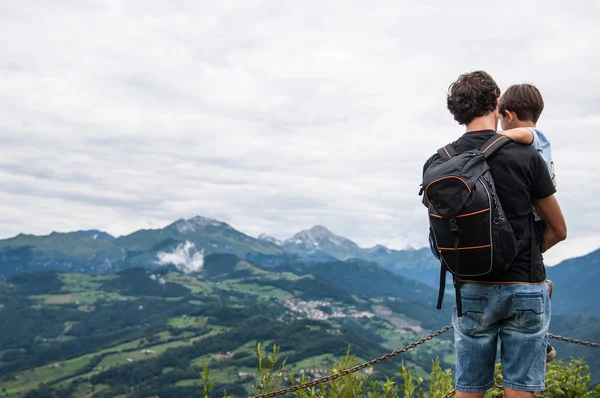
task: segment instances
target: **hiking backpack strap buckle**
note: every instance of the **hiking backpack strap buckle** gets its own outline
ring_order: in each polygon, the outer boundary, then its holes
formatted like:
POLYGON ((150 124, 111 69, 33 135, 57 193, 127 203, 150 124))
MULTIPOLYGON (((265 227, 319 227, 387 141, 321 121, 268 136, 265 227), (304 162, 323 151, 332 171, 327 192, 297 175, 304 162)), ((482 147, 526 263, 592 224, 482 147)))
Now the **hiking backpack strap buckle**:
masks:
MULTIPOLYGON (((449 220, 450 228, 451 232, 457 233, 461 233, 462 231, 459 229, 456 218, 453 218, 449 220)), ((455 250, 457 249, 455 246, 455 250)))

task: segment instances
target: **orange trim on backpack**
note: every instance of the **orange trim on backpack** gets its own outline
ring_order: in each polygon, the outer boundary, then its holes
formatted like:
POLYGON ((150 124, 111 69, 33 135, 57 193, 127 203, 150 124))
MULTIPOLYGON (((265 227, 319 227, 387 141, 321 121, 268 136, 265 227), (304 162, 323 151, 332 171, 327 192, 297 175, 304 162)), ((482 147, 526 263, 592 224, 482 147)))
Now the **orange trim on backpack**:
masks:
POLYGON ((483 154, 484 153, 500 140, 503 139, 509 138, 506 136, 502 136, 500 137, 491 143, 488 147, 483 150, 483 154))
MULTIPOLYGON (((492 210, 489 208, 470 213, 458 215, 455 217, 458 218, 465 217, 474 215, 486 212, 492 210)), ((442 219, 445 218, 441 216, 436 214, 430 213, 429 215, 436 218, 442 219)))
MULTIPOLYGON (((492 246, 493 245, 489 244, 487 245, 480 246, 466 247, 460 247, 456 249, 458 250, 470 250, 479 249, 488 248, 492 246)), ((441 248, 440 246, 439 250, 452 251, 456 250, 453 248, 441 248)))
POLYGON ((443 148, 448 157, 451 158, 451 156, 447 150, 445 146, 443 148))
POLYGON ((447 176, 435 180, 428 184, 426 188, 425 189, 425 194, 427 199, 429 203, 431 203, 428 197, 428 195, 427 191, 430 186, 432 184, 445 179, 454 178, 459 180, 463 182, 467 188, 470 194, 472 192, 471 189, 465 180, 459 177, 455 176, 447 176))
POLYGON ((492 209, 488 208, 486 209, 485 209, 478 211, 466 214, 457 215, 456 218, 465 217, 474 215, 486 212, 491 210, 492 209))

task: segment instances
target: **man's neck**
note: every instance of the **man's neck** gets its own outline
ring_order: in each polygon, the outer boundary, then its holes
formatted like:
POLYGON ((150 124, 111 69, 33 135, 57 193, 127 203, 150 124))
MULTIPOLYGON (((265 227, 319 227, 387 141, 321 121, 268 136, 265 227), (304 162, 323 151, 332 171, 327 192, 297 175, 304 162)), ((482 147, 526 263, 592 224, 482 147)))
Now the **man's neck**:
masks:
POLYGON ((478 131, 483 130, 491 130, 496 131, 498 121, 496 117, 492 113, 488 114, 488 115, 476 118, 466 125, 466 132, 478 131))

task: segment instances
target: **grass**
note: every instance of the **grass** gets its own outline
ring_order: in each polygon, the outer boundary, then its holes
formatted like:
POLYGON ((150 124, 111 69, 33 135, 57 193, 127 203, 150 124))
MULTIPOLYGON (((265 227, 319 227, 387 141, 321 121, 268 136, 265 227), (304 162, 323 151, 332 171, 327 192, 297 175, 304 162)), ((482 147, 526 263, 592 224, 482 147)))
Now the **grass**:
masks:
POLYGON ((110 258, 117 259, 122 258, 124 251, 110 242, 102 239, 83 239, 71 234, 54 234, 47 236, 38 236, 21 234, 13 238, 0 240, 0 250, 7 248, 21 248, 30 247, 34 258, 46 261, 54 259, 69 259, 76 265, 83 264, 89 261, 92 256, 99 251, 105 252, 110 258))
POLYGON ((139 346, 141 339, 137 339, 132 341, 124 343, 114 346, 103 349, 95 352, 95 354, 103 354, 105 353, 117 351, 117 352, 121 351, 125 351, 133 349, 139 347, 139 346))
POLYGON ((189 275, 173 272, 168 272, 164 277, 165 281, 175 283, 181 284, 182 286, 186 287, 194 294, 202 294, 206 295, 211 294, 213 290, 211 284, 197 279, 189 275))
MULTIPOLYGON (((55 362, 60 365, 53 368, 54 363, 21 372, 16 375, 17 379, 4 382, 0 382, 0 389, 5 388, 8 394, 19 394, 37 387, 39 383, 51 383, 57 379, 74 374, 87 365, 94 356, 114 352, 103 359, 98 366, 104 367, 128 363, 127 357, 135 361, 155 357, 170 348, 188 344, 186 341, 176 341, 159 344, 147 347, 139 347, 141 339, 137 339, 131 341, 86 354, 82 356, 65 361, 55 362), (155 350, 157 354, 142 354, 143 349, 155 350)), ((88 377, 101 371, 92 371, 77 377, 88 377)), ((163 332, 159 337, 164 340, 170 337, 169 332, 163 332)), ((72 378, 59 383, 66 386, 76 378, 72 378)))
POLYGON ((49 295, 45 297, 44 298, 44 304, 50 305, 55 304, 65 304, 77 301, 75 299, 76 295, 72 294, 64 294, 62 295, 49 295))
POLYGON ((76 339, 76 337, 72 336, 58 336, 55 340, 58 342, 62 342, 71 341, 76 339))
MULTIPOLYGON (((246 352, 251 352, 254 354, 256 351, 257 346, 258 342, 256 340, 252 340, 240 346, 231 352, 237 353, 246 352)), ((261 343, 262 347, 268 347, 272 346, 270 341, 268 340, 261 343)))
MULTIPOLYGON (((87 358, 88 362, 93 356, 112 351, 124 351, 108 355, 96 366, 103 368, 100 370, 93 370, 89 372, 63 381, 59 385, 63 387, 67 386, 77 378, 88 378, 105 370, 109 367, 124 365, 129 363, 128 358, 133 362, 153 358, 163 353, 170 348, 191 344, 180 340, 152 346, 142 347, 138 347, 140 339, 133 341, 99 351, 75 359, 87 358), (144 353, 143 350, 152 350, 157 353, 144 353)), ((57 379, 57 376, 51 380, 57 379)))
POLYGON ((62 290, 66 292, 86 292, 98 290, 104 282, 118 277, 115 275, 97 275, 79 274, 69 273, 67 274, 59 274, 59 276, 64 285, 63 284, 62 290))
POLYGON ((39 383, 48 383, 62 377, 68 376, 75 373, 87 365, 96 353, 92 353, 66 361, 57 362, 58 367, 54 367, 54 363, 21 372, 15 375, 16 379, 5 382, 0 382, 0 388, 6 388, 6 392, 10 394, 18 394, 36 388, 39 383))
POLYGON ((151 346, 141 347, 133 351, 124 352, 108 355, 98 364, 105 369, 117 365, 123 365, 131 362, 135 362, 141 360, 153 358, 163 353, 169 349, 186 345, 190 345, 191 341, 180 340, 170 342, 151 346), (145 350, 155 351, 155 353, 144 353, 145 350), (128 361, 129 358, 132 361, 128 361))
POLYGON ((124 365, 130 362, 138 361, 144 359, 148 359, 156 357, 156 354, 143 354, 140 349, 136 351, 126 352, 122 353, 112 354, 107 356, 100 362, 98 366, 105 370, 108 368, 115 366, 124 365))
MULTIPOLYGON (((44 305, 58 305, 74 303, 76 304, 87 305, 93 304, 99 300, 114 301, 135 299, 135 297, 124 296, 114 292, 110 292, 91 290, 92 291, 78 292, 66 294, 50 295, 34 295, 29 297, 34 300, 35 300, 44 305)), ((82 307, 81 311, 89 310, 89 307, 82 307)))
POLYGON ((232 291, 249 294, 249 295, 258 296, 259 299, 267 300, 271 298, 276 298, 284 300, 293 298, 292 294, 284 290, 268 285, 262 285, 251 283, 247 283, 246 281, 239 279, 241 280, 229 280, 220 284, 220 288, 225 291, 232 291))
POLYGON ((95 394, 101 391, 109 388, 110 386, 102 384, 92 385, 84 382, 79 385, 72 396, 76 397, 87 398, 91 398, 95 394))
MULTIPOLYGON (((218 369, 211 369, 210 376, 210 380, 217 385, 221 384, 225 384, 242 379, 239 375, 240 372, 251 373, 255 374, 257 373, 255 368, 245 367, 240 367, 231 366, 218 369)), ((199 378, 195 379, 191 379, 181 380, 176 383, 177 386, 202 386, 202 381, 199 376, 199 378)))
POLYGON ((290 272, 279 272, 277 273, 270 273, 271 277, 267 278, 270 279, 285 279, 293 281, 294 280, 302 279, 305 276, 300 276, 292 273, 290 272))
POLYGON ((182 380, 178 381, 175 385, 179 387, 202 386, 203 384, 202 380, 199 377, 198 379, 194 379, 182 380))
POLYGON ((331 354, 324 354, 304 359, 285 367, 289 368, 292 372, 297 373, 302 369, 330 369, 333 363, 337 362, 336 357, 331 354))
POLYGON ((175 317, 168 320, 168 325, 175 328, 186 328, 190 327, 201 328, 205 326, 208 321, 208 317, 181 316, 179 317, 175 317))

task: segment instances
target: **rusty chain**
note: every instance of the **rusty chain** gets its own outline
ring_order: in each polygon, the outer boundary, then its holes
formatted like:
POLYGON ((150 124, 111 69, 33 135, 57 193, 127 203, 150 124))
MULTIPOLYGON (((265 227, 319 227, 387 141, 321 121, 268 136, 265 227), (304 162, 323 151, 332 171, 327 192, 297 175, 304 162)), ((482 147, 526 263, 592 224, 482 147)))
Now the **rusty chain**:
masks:
POLYGON ((380 357, 348 369, 339 372, 335 374, 318 379, 299 385, 276 391, 255 396, 251 398, 269 398, 290 393, 336 379, 342 376, 345 376, 363 369, 369 367, 405 352, 422 344, 437 337, 454 327, 450 324, 410 344, 392 352, 384 355, 380 357))
POLYGON ((455 389, 454 389, 450 391, 441 397, 442 398, 448 398, 452 396, 456 391, 455 389))
POLYGON ((570 338, 552 334, 549 334, 549 338, 551 338, 562 341, 571 343, 585 346, 595 348, 600 348, 600 344, 596 343, 593 343, 575 339, 570 338))
MULTIPOLYGON (((338 378, 358 371, 374 365, 405 352, 439 336, 454 327, 450 324, 410 344, 392 352, 372 360, 343 371, 318 379, 303 384, 272 392, 251 397, 254 398, 269 398, 290 393, 334 380, 338 378)), ((600 344, 569 338, 549 333, 548 337, 553 339, 594 348, 600 348, 600 344)), ((452 390, 441 398, 450 398, 456 391, 452 390)), ((495 387, 501 387, 496 385, 495 387)))

